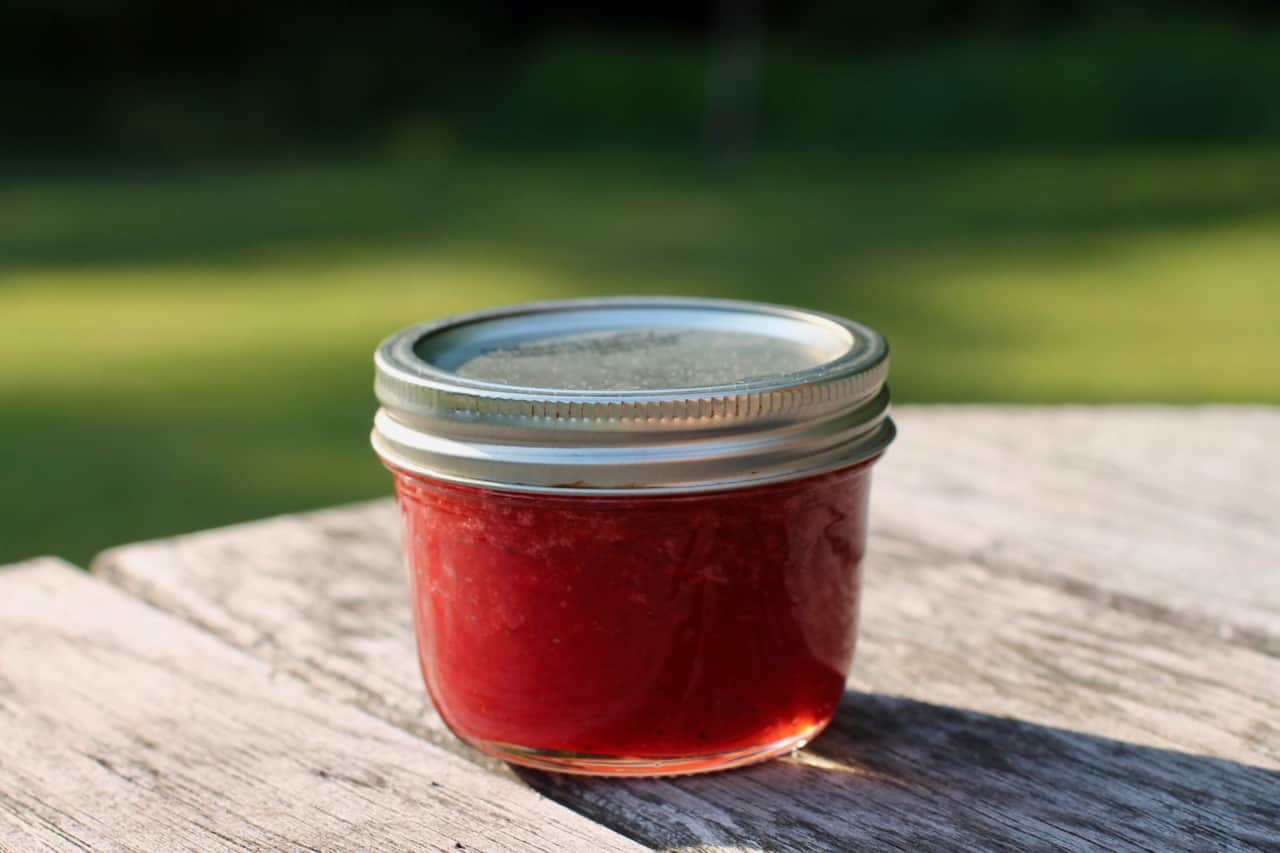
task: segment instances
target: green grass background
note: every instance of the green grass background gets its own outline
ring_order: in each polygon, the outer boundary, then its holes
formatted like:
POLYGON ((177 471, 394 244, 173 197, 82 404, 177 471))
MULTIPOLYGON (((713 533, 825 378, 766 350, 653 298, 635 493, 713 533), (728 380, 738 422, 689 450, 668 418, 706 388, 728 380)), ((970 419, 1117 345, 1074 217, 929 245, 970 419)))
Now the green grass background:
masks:
POLYGON ((736 168, 715 168, 694 157, 630 154, 516 155, 459 150, 429 134, 366 158, 187 167, 166 172, 10 175, 0 199, 0 563, 48 551, 82 562, 112 544, 388 493, 389 481, 366 445, 373 410, 371 352, 381 337, 400 327, 439 315, 528 299, 630 293, 730 296, 798 304, 853 316, 885 332, 894 350, 892 385, 897 401, 1280 402, 1280 149, 1251 146, 997 155, 880 155, 854 160, 771 153, 736 168))

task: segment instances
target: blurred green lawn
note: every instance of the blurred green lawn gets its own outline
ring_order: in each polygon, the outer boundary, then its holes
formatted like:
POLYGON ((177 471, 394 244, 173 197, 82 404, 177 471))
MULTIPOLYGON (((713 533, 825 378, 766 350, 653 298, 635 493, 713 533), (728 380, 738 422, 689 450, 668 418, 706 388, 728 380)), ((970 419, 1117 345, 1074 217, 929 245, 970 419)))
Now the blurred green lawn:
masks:
POLYGON ((616 155, 514 158, 427 145, 361 161, 216 167, 134 175, 67 174, 7 181, 0 200, 0 563, 48 551, 81 561, 111 544, 383 494, 390 484, 368 449, 373 347, 389 331, 437 315, 520 300, 592 294, 667 293, 729 296, 795 303, 854 316, 886 332, 894 349, 893 387, 898 401, 1280 401, 1280 150, 1155 151, 988 157, 883 157, 854 163, 775 154, 739 168, 717 169, 690 159, 616 155))

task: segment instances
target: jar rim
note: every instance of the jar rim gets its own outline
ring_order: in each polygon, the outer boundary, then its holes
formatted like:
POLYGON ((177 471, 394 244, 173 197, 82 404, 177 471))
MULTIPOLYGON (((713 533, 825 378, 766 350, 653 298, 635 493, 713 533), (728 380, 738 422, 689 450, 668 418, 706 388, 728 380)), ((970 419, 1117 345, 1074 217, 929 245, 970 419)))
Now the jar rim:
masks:
POLYGON ((618 297, 530 303, 451 317, 404 329, 383 341, 375 354, 375 392, 380 403, 371 440, 387 464, 443 480, 526 490, 637 491, 702 491, 740 487, 812 475, 879 454, 893 438, 887 386, 888 347, 883 337, 863 324, 825 313, 758 302, 666 297, 618 297))

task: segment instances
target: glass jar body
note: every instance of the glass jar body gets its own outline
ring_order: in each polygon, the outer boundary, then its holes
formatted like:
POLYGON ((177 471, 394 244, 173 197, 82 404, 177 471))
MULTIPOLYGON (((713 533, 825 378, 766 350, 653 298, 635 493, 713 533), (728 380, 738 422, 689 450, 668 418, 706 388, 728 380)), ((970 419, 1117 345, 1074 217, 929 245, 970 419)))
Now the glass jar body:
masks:
POLYGON ((871 459, 848 468, 787 482, 730 491, 684 494, 638 491, 634 494, 529 493, 455 484, 393 469, 401 512, 419 659, 427 689, 446 724, 465 742, 508 761, 556 771, 619 775, 661 775, 712 770, 762 760, 802 745, 821 731, 835 713, 853 656, 870 480, 871 459))

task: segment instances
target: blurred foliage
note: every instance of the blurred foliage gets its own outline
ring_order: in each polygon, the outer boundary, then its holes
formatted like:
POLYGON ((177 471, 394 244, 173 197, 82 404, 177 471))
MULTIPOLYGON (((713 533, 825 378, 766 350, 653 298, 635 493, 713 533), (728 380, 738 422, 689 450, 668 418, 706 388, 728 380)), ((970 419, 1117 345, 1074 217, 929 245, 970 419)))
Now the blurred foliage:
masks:
MULTIPOLYGON (((1079 33, 1013 43, 996 40, 961 41, 904 53, 882 49, 839 54, 774 44, 765 56, 758 121, 762 144, 792 150, 852 153, 908 147, 913 149, 1068 148, 1153 143, 1280 140, 1280 32, 1245 36, 1237 32, 1189 29, 1141 34, 1118 31, 1079 33)), ((466 122, 476 137, 515 135, 521 140, 575 145, 626 142, 697 143, 706 97, 704 55, 676 44, 617 44, 580 40, 549 43, 522 65, 503 102, 473 109, 466 122)))
MULTIPOLYGON (((214 14, 199 7, 131 0, 114 3, 57 1, 20 6, 0 30, 0 152, 126 157, 140 161, 368 144, 398 133, 401 126, 430 124, 471 145, 700 144, 705 128, 709 71, 720 43, 715 16, 695 7, 657 5, 629 21, 585 3, 508 10, 383 2, 356 6, 264 6, 242 14, 214 14)), ((1219 3, 1212 7, 1177 2, 1040 4, 919 0, 901 4, 782 3, 765 10, 756 100, 759 142, 765 146, 859 152, 886 148, 1092 147, 1119 144, 1280 140, 1280 6, 1258 2, 1219 3)))

